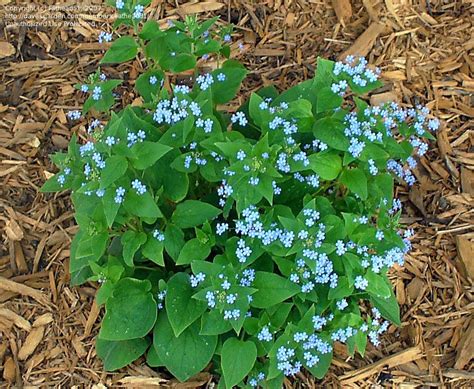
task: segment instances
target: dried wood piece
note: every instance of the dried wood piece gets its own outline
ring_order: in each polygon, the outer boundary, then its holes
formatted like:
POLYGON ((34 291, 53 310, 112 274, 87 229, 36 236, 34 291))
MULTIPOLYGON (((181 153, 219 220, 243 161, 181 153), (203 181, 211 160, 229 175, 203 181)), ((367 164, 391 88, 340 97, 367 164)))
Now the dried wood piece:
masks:
POLYGON ((16 376, 16 365, 12 357, 8 357, 5 362, 3 368, 3 377, 6 381, 10 383, 15 380, 16 376))
POLYGON ((467 276, 474 280, 474 233, 470 233, 468 234, 460 235, 456 235, 456 244, 458 255, 466 271, 467 276))
POLYGON ((199 13, 219 10, 225 6, 224 4, 216 1, 202 1, 196 2, 188 3, 181 5, 178 10, 180 13, 187 14, 194 14, 199 13))
POLYGON ((54 320, 52 314, 50 313, 46 313, 36 318, 32 325, 34 327, 44 326, 50 323, 54 320))
POLYGON ((339 380, 342 385, 347 385, 357 381, 362 380, 379 371, 382 367, 386 367, 390 368, 404 364, 418 359, 423 357, 423 353, 419 345, 411 348, 401 351, 393 355, 384 358, 368 366, 352 371, 341 376, 339 380))
POLYGON ((5 231, 6 233, 8 238, 12 241, 19 241, 23 239, 24 235, 23 231, 19 224, 12 218, 10 218, 10 220, 6 222, 5 231))
POLYGON ((28 268, 23 251, 23 249, 19 241, 14 241, 12 246, 11 244, 12 249, 13 247, 13 252, 10 254, 13 256, 16 266, 16 267, 20 273, 26 273, 28 272, 28 268))
POLYGON ((29 331, 31 330, 31 326, 30 322, 14 312, 7 308, 0 308, 0 316, 6 318, 19 328, 23 329, 24 330, 29 331))
POLYGON ((471 195, 474 195, 474 172, 462 166, 461 169, 461 183, 462 191, 463 193, 467 193, 471 195))
POLYGON ((410 200, 422 214, 422 215, 426 217, 427 216, 427 212, 423 201, 424 197, 426 194, 419 185, 413 185, 410 190, 409 194, 409 198, 410 200))
POLYGON ((36 348, 43 339, 45 327, 41 326, 42 327, 34 327, 28 335, 18 353, 18 359, 21 361, 26 359, 34 352, 36 348))
POLYGON ((0 59, 8 57, 14 55, 16 51, 15 52, 15 47, 11 44, 7 42, 1 41, 0 42, 0 59))
POLYGON ((145 386, 145 385, 162 387, 162 385, 168 381, 164 379, 159 377, 134 376, 128 376, 120 379, 118 382, 124 385, 129 385, 136 386, 138 385, 145 386))
POLYGON ((395 101, 396 103, 399 100, 397 95, 393 92, 382 92, 384 93, 374 94, 376 95, 371 95, 370 100, 370 104, 373 105, 380 105, 386 103, 395 101))
POLYGON ((2 363, 8 346, 6 342, 4 343, 0 343, 0 364, 2 363))
POLYGON ((471 372, 462 370, 450 369, 445 370, 447 371, 442 372, 443 376, 448 377, 446 378, 460 379, 464 379, 469 380, 474 383, 474 372, 471 372))
POLYGON ((352 14, 352 8, 351 4, 349 0, 332 0, 332 5, 333 7, 337 17, 340 23, 345 27, 345 22, 351 18, 352 14))
POLYGON ((445 158, 447 154, 452 154, 453 151, 451 146, 447 135, 447 129, 445 124, 441 123, 440 129, 438 130, 437 135, 437 142, 441 156, 445 158))
POLYGON ((84 337, 86 337, 90 335, 92 328, 96 321, 98 317, 100 312, 100 308, 97 304, 95 300, 92 304, 88 318, 85 326, 84 333, 84 337))
POLYGON ((474 341, 473 343, 474 335, 474 320, 471 318, 469 326, 458 344, 457 349, 456 361, 454 365, 454 369, 463 369, 470 361, 470 360, 474 358, 474 341))
POLYGON ((41 292, 28 286, 15 282, 1 276, 0 277, 0 288, 7 291, 12 292, 31 297, 40 303, 44 305, 48 305, 48 300, 46 296, 41 292))
POLYGON ((353 45, 339 56, 339 59, 343 59, 350 55, 359 56, 366 56, 372 48, 375 43, 376 39, 385 31, 386 25, 382 23, 378 22, 373 22, 356 40, 353 45))

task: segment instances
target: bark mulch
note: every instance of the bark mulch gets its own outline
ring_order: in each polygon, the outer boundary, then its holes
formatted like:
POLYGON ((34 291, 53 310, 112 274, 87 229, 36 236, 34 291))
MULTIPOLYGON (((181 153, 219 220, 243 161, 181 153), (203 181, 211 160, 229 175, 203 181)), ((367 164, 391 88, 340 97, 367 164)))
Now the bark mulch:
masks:
MULTIPOLYGON (((294 381, 285 381, 285 387, 428 387, 457 388, 473 386, 474 326, 474 235, 473 212, 474 187, 473 120, 474 62, 473 1, 357 0, 252 0, 191 2, 154 0, 146 17, 162 20, 196 12, 203 17, 215 14, 236 25, 235 46, 242 42, 245 49, 237 54, 251 71, 243 96, 263 85, 275 83, 281 90, 313 75, 317 55, 335 59, 351 53, 367 56, 369 62, 381 67, 386 86, 369 97, 373 103, 394 99, 403 105, 427 104, 442 123, 438 138, 415 172, 419 182, 410 189, 400 186, 397 190, 404 204, 403 222, 417 231, 413 250, 407 257, 406 266, 390 272, 402 311, 402 327, 391 326, 380 347, 369 347, 365 357, 350 358, 342 345, 337 345, 332 367, 323 382, 317 382, 301 373, 294 381)), ((77 8, 47 8, 59 2, 28 2, 0 0, 0 180, 0 228, 0 383, 5 386, 28 387, 154 386, 189 388, 199 386, 212 387, 212 375, 203 372, 186 384, 179 384, 164 373, 146 367, 143 360, 112 374, 104 372, 95 352, 94 341, 102 311, 94 304, 95 283, 71 288, 68 274, 69 246, 76 229, 68 194, 47 195, 38 193, 39 186, 55 171, 47 156, 52 152, 64 149, 72 132, 84 134, 87 123, 73 124, 68 122, 64 113, 80 107, 81 97, 72 87, 96 69, 104 47, 96 43, 99 30, 110 30, 110 18, 100 0, 91 2, 98 7, 84 8, 81 2, 60 3, 77 8), (51 25, 13 25, 15 21, 41 22, 49 19, 51 25), (36 8, 17 10, 14 6, 29 5, 36 8)), ((136 61, 132 64, 104 68, 106 75, 126 80, 121 99, 126 105, 135 99, 131 85, 143 65, 136 61)))

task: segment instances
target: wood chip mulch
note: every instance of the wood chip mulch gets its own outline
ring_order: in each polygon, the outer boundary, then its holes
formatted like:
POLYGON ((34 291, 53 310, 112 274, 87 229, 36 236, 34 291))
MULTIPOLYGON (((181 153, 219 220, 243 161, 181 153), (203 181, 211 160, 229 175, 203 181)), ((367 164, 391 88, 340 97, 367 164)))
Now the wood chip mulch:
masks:
MULTIPOLYGON (((413 250, 407 257, 406 266, 394 270, 391 275, 403 315, 401 328, 390 327, 381 347, 369 347, 365 358, 348 356, 343 345, 338 345, 330 372, 322 383, 302 374, 285 387, 428 387, 457 388, 474 386, 473 360, 474 354, 474 226, 473 221, 474 177, 474 128, 473 119, 474 63, 473 2, 468 0, 446 1, 386 0, 319 0, 211 1, 191 2, 154 0, 146 17, 162 20, 197 12, 203 17, 214 14, 236 25, 235 46, 242 41, 245 50, 237 54, 251 71, 244 93, 274 82, 281 90, 313 75, 317 56, 337 59, 349 54, 366 55, 370 63, 381 67, 386 85, 369 98, 375 103, 392 99, 402 104, 426 104, 443 123, 438 137, 416 171, 418 182, 413 188, 398 187, 405 211, 403 221, 417 231, 413 250)), ((68 194, 40 195, 37 188, 55 171, 47 155, 65 148, 72 132, 84 133, 87 123, 71 124, 64 114, 80 106, 81 97, 72 87, 95 70, 104 48, 96 42, 99 31, 110 30, 110 20, 101 1, 92 1, 101 11, 74 9, 59 11, 63 19, 76 23, 67 25, 57 18, 52 26, 13 26, 12 4, 36 4, 39 8, 28 13, 36 17, 54 18, 45 4, 60 4, 54 1, 30 2, 0 0, 0 178, 0 228, 0 386, 33 387, 101 387, 108 386, 151 387, 211 387, 212 376, 203 372, 185 386, 145 366, 143 358, 132 366, 112 374, 104 372, 93 348, 101 311, 93 302, 96 285, 70 287, 68 272, 69 246, 76 229, 68 194)), ((124 78, 129 86, 142 66, 136 61, 132 64, 103 68, 110 77, 124 78)), ((123 104, 131 103, 135 97, 130 86, 121 96, 123 104)))

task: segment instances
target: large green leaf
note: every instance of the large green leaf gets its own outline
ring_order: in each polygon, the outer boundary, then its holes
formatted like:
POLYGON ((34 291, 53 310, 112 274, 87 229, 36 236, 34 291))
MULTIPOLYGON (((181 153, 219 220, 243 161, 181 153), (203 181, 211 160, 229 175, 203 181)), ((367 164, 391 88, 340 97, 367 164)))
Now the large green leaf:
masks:
POLYGON ((222 104, 226 103, 234 98, 241 84, 247 73, 247 71, 240 62, 233 60, 228 60, 223 63, 222 67, 212 72, 214 80, 211 86, 213 100, 217 104, 222 104), (223 81, 219 81, 216 77, 220 74, 222 74, 226 77, 223 81))
POLYGON ((136 144, 132 147, 132 151, 135 158, 131 160, 132 166, 137 169, 142 170, 152 165, 172 149, 172 148, 163 144, 155 142, 144 141, 136 144))
POLYGON ((400 314, 400 310, 399 305, 392 291, 388 298, 383 298, 375 296, 371 296, 370 299, 372 303, 380 312, 383 317, 392 322, 399 327, 401 325, 400 314))
POLYGON ((299 286, 285 278, 273 273, 258 271, 256 274, 255 280, 252 286, 258 290, 253 296, 252 306, 259 308, 267 308, 277 304, 297 294, 300 290, 299 286))
POLYGON ((125 62, 134 58, 137 54, 139 46, 133 37, 129 36, 124 36, 115 40, 105 54, 100 63, 120 63, 125 62))
POLYGON ((151 283, 147 280, 139 280, 131 278, 124 278, 117 283, 112 296, 107 299, 106 306, 106 313, 102 322, 102 326, 99 334, 99 338, 106 340, 120 341, 144 337, 152 330, 157 316, 157 304, 151 292, 151 283))
POLYGON ((123 234, 121 238, 121 242, 123 246, 123 257, 125 262, 128 266, 133 267, 133 259, 135 254, 142 245, 146 242, 147 238, 146 234, 144 232, 140 232, 129 230, 123 234))
POLYGON ((98 338, 96 342, 96 350, 97 354, 104 364, 104 369, 107 371, 112 371, 123 367, 131 363, 144 354, 150 343, 150 341, 145 338, 140 338, 121 341, 111 341, 98 338))
POLYGON ((160 360, 171 373, 182 382, 203 370, 211 360, 217 345, 217 336, 208 336, 199 334, 199 322, 195 322, 177 337, 174 334, 165 312, 162 312, 159 316, 153 332, 153 343, 160 360))
POLYGON ((170 324, 173 329, 175 336, 179 336, 182 332, 200 317, 206 309, 208 305, 204 302, 191 298, 196 291, 191 287, 189 274, 183 273, 176 273, 168 282, 165 303, 167 313, 170 324))
POLYGON ((202 243, 199 239, 195 238, 186 242, 181 251, 179 255, 178 259, 176 263, 177 265, 181 265, 190 264, 194 260, 202 260, 206 259, 209 255, 211 251, 210 246, 207 244, 202 243))
POLYGON ((105 168, 102 170, 100 180, 100 188, 106 188, 124 175, 128 167, 128 163, 125 157, 115 155, 108 158, 105 162, 105 168))
POLYGON ((200 225, 206 221, 211 220, 220 214, 222 211, 210 204, 201 201, 195 200, 187 200, 182 203, 178 204, 172 216, 172 222, 181 228, 188 228, 200 225))
POLYGON ((329 180, 333 180, 338 176, 341 171, 342 167, 342 162, 340 157, 337 153, 333 152, 327 153, 316 153, 309 156, 310 166, 313 171, 319 175, 322 179, 329 180))
POLYGON ((368 196, 368 192, 367 177, 362 169, 358 168, 354 168, 352 169, 348 169, 343 171, 340 178, 341 183, 345 185, 352 192, 358 195, 362 200, 366 200, 368 196))
POLYGON ((338 150, 345 151, 349 149, 350 143, 344 132, 345 125, 340 121, 330 117, 325 117, 316 121, 313 126, 313 131, 315 138, 325 143, 332 148, 338 150))
POLYGON ((221 365, 226 388, 231 388, 239 383, 244 379, 254 366, 257 355, 257 349, 255 344, 250 341, 242 341, 235 338, 228 338, 223 345, 221 353, 221 365))

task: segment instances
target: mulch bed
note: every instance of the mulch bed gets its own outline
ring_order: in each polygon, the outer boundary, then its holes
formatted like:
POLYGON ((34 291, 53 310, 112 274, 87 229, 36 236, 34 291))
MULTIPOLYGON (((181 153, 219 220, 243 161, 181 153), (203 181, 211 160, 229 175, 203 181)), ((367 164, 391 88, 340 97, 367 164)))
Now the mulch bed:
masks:
MULTIPOLYGON (((365 357, 349 358, 343 345, 337 345, 332 367, 322 383, 302 374, 294 380, 285 382, 285 387, 428 387, 457 388, 473 386, 474 328, 474 225, 473 221, 474 187, 473 121, 474 61, 473 6, 470 0, 446 1, 382 0, 261 0, 187 2, 154 0, 147 17, 162 20, 197 12, 203 17, 217 15, 236 25, 235 46, 242 41, 245 50, 236 53, 251 71, 243 96, 260 86, 275 83, 281 90, 313 75, 317 56, 335 59, 350 53, 363 55, 382 69, 386 85, 369 98, 374 103, 394 99, 403 105, 426 104, 443 123, 437 139, 415 172, 419 183, 411 188, 397 187, 405 209, 402 221, 417 231, 413 250, 407 257, 406 266, 390 272, 402 311, 402 327, 391 326, 380 347, 369 347, 365 357)), ((75 21, 75 25, 33 26, 13 26, 12 0, 0 0, 0 155, 0 226, 3 232, 0 244, 0 373, 0 385, 22 387, 123 386, 146 387, 211 387, 213 377, 203 372, 186 384, 179 384, 165 373, 147 368, 143 360, 112 374, 104 372, 93 348, 101 311, 93 302, 96 285, 91 283, 81 287, 70 287, 68 271, 69 246, 76 229, 68 194, 47 195, 38 193, 39 186, 55 171, 47 155, 65 148, 72 132, 84 133, 87 122, 71 125, 64 114, 81 106, 81 97, 72 87, 95 70, 104 48, 96 42, 99 31, 110 30, 110 18, 94 10, 74 9, 60 11, 64 18, 75 21)), ((114 78, 124 78, 130 87, 143 65, 136 61, 132 64, 104 68, 105 73, 114 78)), ((43 5, 28 14, 52 18, 53 10, 43 5)), ((122 103, 127 104, 134 100, 133 89, 123 88, 122 103)))

